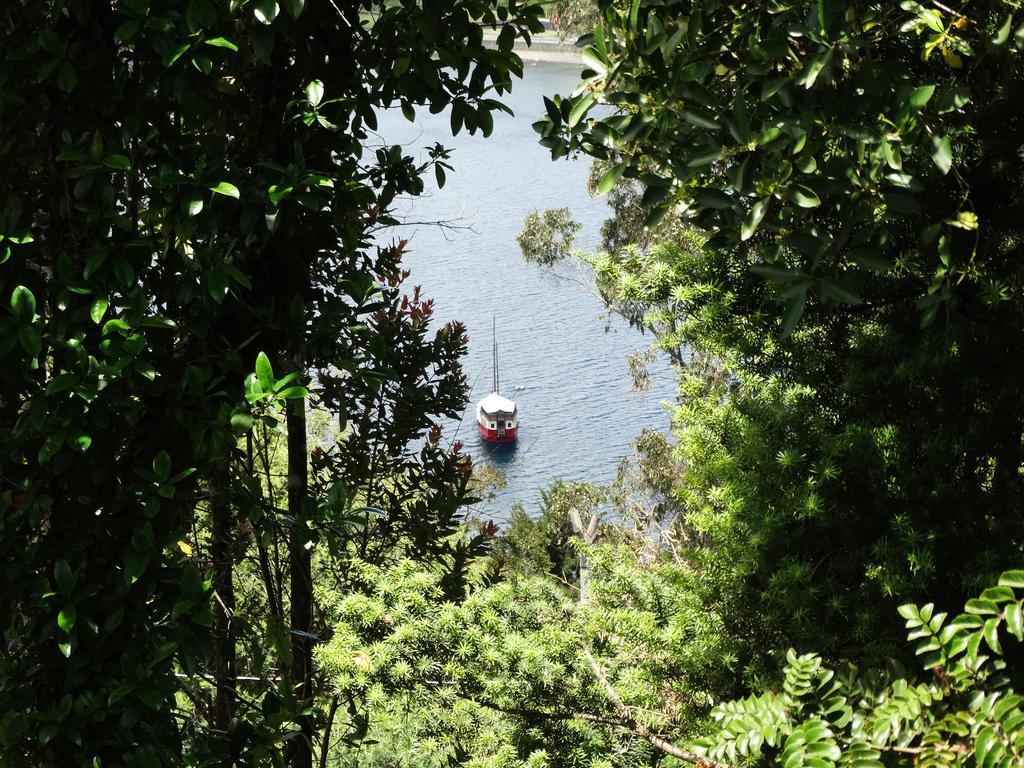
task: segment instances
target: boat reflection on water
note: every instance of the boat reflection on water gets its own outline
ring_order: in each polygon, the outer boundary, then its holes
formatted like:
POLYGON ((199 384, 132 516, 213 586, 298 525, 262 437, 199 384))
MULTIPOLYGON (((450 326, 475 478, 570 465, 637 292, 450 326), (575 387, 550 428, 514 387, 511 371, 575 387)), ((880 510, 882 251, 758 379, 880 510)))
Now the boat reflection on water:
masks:
POLYGON ((473 448, 474 454, 483 460, 504 471, 515 465, 520 442, 516 440, 501 443, 487 440, 481 438, 473 448))

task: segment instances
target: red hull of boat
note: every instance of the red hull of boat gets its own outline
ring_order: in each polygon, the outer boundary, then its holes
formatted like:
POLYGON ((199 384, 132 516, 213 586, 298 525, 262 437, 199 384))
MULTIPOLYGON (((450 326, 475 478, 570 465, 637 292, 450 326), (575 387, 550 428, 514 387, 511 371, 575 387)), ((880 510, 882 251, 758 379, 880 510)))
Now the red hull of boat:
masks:
POLYGON ((507 443, 516 440, 518 429, 517 427, 505 430, 504 435, 499 436, 498 429, 490 429, 483 426, 478 423, 478 430, 481 438, 486 441, 497 443, 507 443))

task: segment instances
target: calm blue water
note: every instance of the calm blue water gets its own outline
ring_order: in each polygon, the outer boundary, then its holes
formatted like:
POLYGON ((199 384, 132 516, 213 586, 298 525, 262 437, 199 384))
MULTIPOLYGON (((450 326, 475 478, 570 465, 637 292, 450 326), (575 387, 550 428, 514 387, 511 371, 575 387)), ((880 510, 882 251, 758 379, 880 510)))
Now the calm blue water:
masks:
POLYGON ((419 114, 412 124, 395 111, 381 118, 380 132, 388 141, 405 144, 409 153, 426 160, 424 148, 438 142, 455 149, 446 185, 399 207, 399 217, 408 222, 450 221, 455 230, 420 224, 404 226, 397 235, 411 240, 405 265, 412 270, 410 283, 423 286, 423 296, 434 299, 436 321, 460 320, 467 326, 470 342, 464 366, 470 384, 476 383, 461 424, 447 425, 446 436, 463 441, 474 458, 490 460, 507 474, 507 489, 480 511, 501 521, 516 500, 536 513, 541 490, 557 478, 606 482, 614 479, 618 462, 630 453, 631 440, 645 427, 666 430, 669 422, 663 403, 674 398, 674 381, 663 364, 652 368, 653 386, 645 392, 631 391, 625 356, 646 346, 650 340, 618 319, 607 320, 599 300, 579 286, 524 263, 516 239, 526 215, 536 209, 568 207, 584 226, 576 245, 594 248, 599 242, 599 229, 608 209, 603 199, 591 199, 586 190, 588 160, 552 162, 530 125, 543 114, 541 94, 569 93, 577 82, 578 64, 527 62, 525 76, 507 99, 516 117, 497 114, 492 137, 450 136, 448 115, 419 114), (517 445, 495 448, 480 441, 475 428, 475 402, 491 391, 491 317, 497 317, 501 393, 516 400, 520 415, 520 435, 517 445))

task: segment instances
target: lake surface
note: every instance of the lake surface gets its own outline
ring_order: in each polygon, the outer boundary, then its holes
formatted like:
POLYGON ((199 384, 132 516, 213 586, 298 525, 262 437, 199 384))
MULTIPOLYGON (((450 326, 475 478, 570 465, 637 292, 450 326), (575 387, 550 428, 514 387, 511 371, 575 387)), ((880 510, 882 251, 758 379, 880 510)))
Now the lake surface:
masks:
POLYGON ((449 221, 454 229, 411 223, 394 234, 411 240, 404 263, 411 271, 410 285, 422 285, 424 297, 435 299, 435 321, 461 320, 467 327, 470 348, 463 365, 473 392, 461 423, 445 425, 445 436, 462 441, 476 460, 489 460, 506 473, 508 487, 480 511, 501 521, 517 500, 532 514, 539 513, 540 491, 556 479, 607 482, 614 479, 619 461, 631 453, 631 441, 646 427, 666 431, 669 419, 663 403, 674 398, 674 379, 663 363, 652 367, 652 387, 644 392, 632 391, 625 357, 647 346, 650 339, 617 318, 608 319, 599 300, 580 287, 523 262, 516 237, 530 211, 567 206, 583 227, 576 244, 586 249, 599 245, 599 228, 609 211, 603 199, 591 199, 586 189, 590 160, 552 162, 530 125, 543 115, 542 94, 569 93, 577 82, 579 64, 527 61, 524 80, 515 82, 512 95, 504 97, 516 117, 497 113, 492 137, 450 136, 449 115, 420 112, 411 124, 397 110, 381 117, 380 132, 389 142, 404 144, 411 155, 426 160, 425 148, 439 142, 454 149, 445 187, 398 206, 398 217, 407 222, 449 221), (491 319, 496 319, 501 393, 517 401, 521 429, 517 445, 494 447, 480 440, 475 427, 475 403, 491 391, 491 319))

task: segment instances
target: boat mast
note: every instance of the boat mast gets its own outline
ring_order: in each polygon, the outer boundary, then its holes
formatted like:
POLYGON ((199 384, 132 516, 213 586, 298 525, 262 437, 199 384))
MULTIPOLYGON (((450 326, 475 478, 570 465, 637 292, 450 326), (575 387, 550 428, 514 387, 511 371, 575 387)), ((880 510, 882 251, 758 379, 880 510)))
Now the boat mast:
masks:
POLYGON ((499 391, 499 382, 497 356, 496 331, 496 318, 492 316, 492 377, 493 391, 497 394, 499 391))

